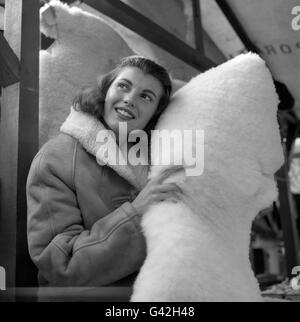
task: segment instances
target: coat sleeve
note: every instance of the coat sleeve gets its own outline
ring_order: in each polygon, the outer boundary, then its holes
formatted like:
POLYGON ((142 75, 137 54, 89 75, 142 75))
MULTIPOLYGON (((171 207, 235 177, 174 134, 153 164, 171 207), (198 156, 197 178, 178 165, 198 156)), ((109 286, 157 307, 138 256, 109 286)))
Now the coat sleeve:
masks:
POLYGON ((43 153, 39 153, 32 163, 27 182, 28 226, 28 241, 30 256, 38 268, 41 275, 53 286, 95 286, 106 285, 117 281, 138 270, 141 266, 145 258, 146 249, 144 237, 141 232, 139 215, 128 201, 112 212, 96 221, 89 231, 84 229, 80 210, 77 204, 75 192, 65 166, 55 167, 48 161, 53 155, 48 158, 43 153))

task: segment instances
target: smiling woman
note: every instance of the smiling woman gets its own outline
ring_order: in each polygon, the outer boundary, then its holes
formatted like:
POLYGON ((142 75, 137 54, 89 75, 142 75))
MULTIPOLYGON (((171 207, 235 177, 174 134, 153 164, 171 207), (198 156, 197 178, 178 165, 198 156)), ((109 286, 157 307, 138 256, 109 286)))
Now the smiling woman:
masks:
POLYGON ((104 119, 106 123, 117 134, 119 122, 127 122, 128 133, 136 129, 144 129, 157 109, 158 104, 163 94, 163 87, 159 80, 154 77, 154 76, 146 74, 138 68, 134 67, 124 67, 111 85, 107 93, 104 106, 104 119))
MULTIPOLYGON (((148 182, 148 162, 135 165, 114 163, 106 159, 104 148, 108 145, 100 145, 98 138, 99 134, 106 131, 118 134, 120 125, 126 125, 125 142, 133 130, 143 130, 148 134, 154 127, 158 118, 168 104, 171 91, 171 81, 167 72, 163 67, 148 59, 137 56, 131 56, 123 59, 115 69, 103 76, 96 88, 86 89, 76 97, 70 114, 61 127, 61 133, 44 145, 32 162, 27 182, 28 220, 28 241, 31 258, 38 268, 40 285, 55 286, 76 286, 131 285, 145 258, 146 248, 144 237, 141 231, 140 222, 142 216, 151 204, 168 199, 177 199, 181 191, 175 184, 162 182, 170 173, 169 171, 148 182)), ((122 149, 119 140, 109 140, 110 147, 117 150, 126 157, 131 150, 122 149)))
POLYGON ((144 129, 149 135, 151 129, 153 129, 159 117, 167 105, 171 92, 171 81, 167 72, 164 68, 153 61, 140 56, 130 56, 122 59, 121 63, 112 71, 101 77, 96 87, 86 89, 77 96, 73 102, 74 108, 90 114, 98 118, 106 127, 118 132, 118 122, 123 121, 127 122, 128 133, 135 129, 144 129))

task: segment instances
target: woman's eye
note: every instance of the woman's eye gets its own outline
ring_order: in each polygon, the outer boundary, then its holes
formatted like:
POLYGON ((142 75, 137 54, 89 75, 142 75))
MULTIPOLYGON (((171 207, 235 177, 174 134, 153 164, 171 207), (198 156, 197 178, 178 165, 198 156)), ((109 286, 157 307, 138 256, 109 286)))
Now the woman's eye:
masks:
POLYGON ((150 102, 152 102, 152 97, 146 94, 141 94, 141 97, 146 100, 150 102))
POLYGON ((124 89, 128 89, 128 85, 125 83, 119 83, 118 86, 119 88, 124 89))

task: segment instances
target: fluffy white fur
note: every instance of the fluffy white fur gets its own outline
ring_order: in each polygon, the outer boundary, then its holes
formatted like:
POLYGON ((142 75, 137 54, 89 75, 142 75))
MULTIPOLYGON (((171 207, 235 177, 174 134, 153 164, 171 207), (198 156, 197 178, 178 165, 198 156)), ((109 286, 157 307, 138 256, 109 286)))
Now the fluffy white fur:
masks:
POLYGON ((40 17, 41 31, 47 36, 56 39, 50 48, 40 52, 40 144, 42 144, 48 139, 56 135, 61 124, 69 113, 71 103, 75 96, 82 87, 95 85, 98 76, 113 69, 122 57, 134 54, 123 39, 102 19, 75 7, 71 8, 67 5, 56 0, 52 0, 49 4, 43 7, 40 12, 40 17))
MULTIPOLYGON (((248 54, 239 56, 194 78, 174 95, 171 104, 160 120, 157 129, 203 129, 205 134, 204 145, 204 173, 200 176, 187 176, 182 172, 168 180, 178 183, 185 195, 182 201, 177 203, 163 202, 155 205, 143 216, 142 225, 147 244, 147 257, 134 285, 131 301, 262 301, 258 284, 250 265, 249 256, 250 233, 252 220, 260 210, 269 206, 277 197, 277 190, 273 173, 283 164, 283 157, 276 114, 278 101, 270 74, 265 65, 264 61, 254 54, 248 54)), ((152 178, 164 170, 165 166, 154 166, 151 172, 152 178)), ((152 152, 158 143, 158 137, 154 137, 152 143, 152 152)))

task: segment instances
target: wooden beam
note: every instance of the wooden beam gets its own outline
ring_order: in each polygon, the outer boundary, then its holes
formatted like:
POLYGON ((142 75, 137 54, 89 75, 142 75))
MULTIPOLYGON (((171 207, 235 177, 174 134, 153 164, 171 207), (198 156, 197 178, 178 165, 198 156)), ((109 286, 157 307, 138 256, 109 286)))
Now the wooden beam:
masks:
MULTIPOLYGON (((19 94, 19 82, 15 84, 8 86, 2 90, 1 111, 0 134, 1 139, 0 150, 0 175, 1 181, 0 210, 0 265, 4 267, 6 271, 6 288, 15 287, 16 257, 16 229, 17 197, 17 168, 18 120, 19 94)), ((6 1, 5 16, 5 30, 4 35, 10 46, 18 57, 20 57, 20 21, 22 6, 22 1, 14 0, 6 1)))
POLYGON ((279 209, 283 233, 283 237, 285 250, 285 256, 287 275, 292 278, 292 271, 293 267, 300 265, 299 252, 299 240, 298 233, 296 225, 296 211, 294 202, 290 191, 287 166, 287 161, 279 170, 278 170, 276 174, 277 182, 279 193, 279 203, 280 205, 279 209))
POLYGON ((23 0, 22 15, 21 54, 21 69, 19 109, 18 151, 17 202, 17 247, 16 270, 16 286, 32 286, 37 277, 36 270, 31 261, 29 256, 27 244, 27 212, 26 185, 27 177, 32 160, 39 149, 39 60, 40 38, 40 27, 39 16, 40 0, 23 0))
POLYGON ((133 291, 132 287, 120 286, 115 286, 93 287, 86 286, 84 287, 44 287, 40 288, 36 287, 25 287, 12 289, 8 289, 4 292, 0 292, 0 302, 4 302, 11 301, 14 296, 21 302, 95 302, 129 302, 131 296, 133 291))
POLYGON ((247 50, 252 52, 259 53, 259 49, 256 47, 250 39, 243 27, 237 18, 230 6, 226 0, 216 0, 216 2, 227 19, 245 46, 247 50))
POLYGON ((0 170, 1 186, 0 207, 1 211, 0 224, 0 265, 6 269, 7 275, 7 287, 24 286, 35 286, 36 272, 28 254, 26 225, 27 219, 26 196, 26 179, 31 162, 38 149, 38 92, 39 70, 39 0, 8 0, 5 4, 5 37, 17 56, 20 57, 20 82, 7 87, 3 89, 1 105, 2 109, 0 127, 1 144, 0 149, 0 170))
POLYGON ((203 56, 204 54, 204 50, 203 33, 202 26, 201 15, 200 0, 192 0, 193 10, 194 29, 195 41, 196 50, 198 50, 203 56))
POLYGON ((14 52, 9 45, 2 33, 0 31, 0 87, 5 87, 9 85, 11 85, 19 81, 20 71, 20 66, 18 57, 16 56, 14 52))
POLYGON ((83 2, 104 14, 148 40, 188 64, 192 66, 200 71, 204 71, 216 65, 208 58, 204 56, 198 51, 188 45, 152 21, 129 6, 118 0, 84 0, 83 2))

